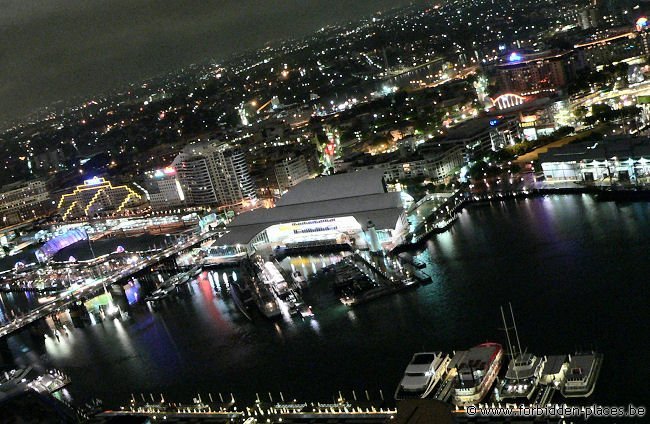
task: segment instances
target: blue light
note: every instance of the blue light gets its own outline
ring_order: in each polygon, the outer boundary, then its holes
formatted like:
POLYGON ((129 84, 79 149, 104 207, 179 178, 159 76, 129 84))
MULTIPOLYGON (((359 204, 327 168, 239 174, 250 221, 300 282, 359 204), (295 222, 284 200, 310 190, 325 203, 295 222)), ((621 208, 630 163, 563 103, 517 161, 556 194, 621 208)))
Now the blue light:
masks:
POLYGON ((494 119, 489 121, 490 126, 496 126, 499 122, 498 120, 494 119))
POLYGON ((512 52, 509 57, 509 62, 517 62, 522 60, 522 56, 515 52, 512 52))
POLYGON ((84 181, 85 186, 86 185, 98 185, 102 183, 103 181, 103 179, 99 177, 96 176, 84 181))

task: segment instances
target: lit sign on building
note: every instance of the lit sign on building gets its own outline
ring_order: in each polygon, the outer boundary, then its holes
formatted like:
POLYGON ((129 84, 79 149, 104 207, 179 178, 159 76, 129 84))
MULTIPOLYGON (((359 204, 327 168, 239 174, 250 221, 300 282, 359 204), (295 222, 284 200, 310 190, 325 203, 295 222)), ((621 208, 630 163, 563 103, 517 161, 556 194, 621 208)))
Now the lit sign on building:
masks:
POLYGON ((96 176, 84 181, 84 185, 88 186, 92 186, 102 184, 104 181, 104 179, 96 176))
POLYGON ((176 170, 172 167, 169 166, 162 169, 157 169, 154 173, 154 177, 157 178, 162 178, 165 176, 171 176, 176 174, 176 170))

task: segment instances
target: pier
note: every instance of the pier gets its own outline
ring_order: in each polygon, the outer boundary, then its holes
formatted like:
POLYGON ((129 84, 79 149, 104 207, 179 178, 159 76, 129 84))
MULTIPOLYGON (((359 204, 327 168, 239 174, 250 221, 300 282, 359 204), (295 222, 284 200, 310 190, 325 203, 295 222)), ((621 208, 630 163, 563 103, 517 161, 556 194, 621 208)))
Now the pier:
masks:
POLYGON ((123 280, 125 280, 149 267, 166 260, 174 256, 184 250, 190 248, 215 235, 214 233, 207 233, 200 235, 194 235, 184 242, 172 246, 154 255, 147 259, 134 264, 127 268, 116 272, 108 276, 96 279, 91 282, 86 283, 70 292, 65 292, 53 300, 40 306, 32 311, 16 319, 0 328, 0 339, 15 332, 20 330, 36 321, 46 317, 68 307, 82 297, 89 296, 102 290, 105 286, 109 286, 123 280))
POLYGON ((130 404, 119 409, 104 411, 96 416, 95 422, 109 422, 112 417, 147 417, 154 420, 162 420, 174 422, 192 420, 204 420, 208 422, 239 423, 279 423, 309 422, 314 423, 381 423, 393 420, 397 412, 397 407, 385 405, 381 391, 379 399, 372 399, 367 391, 358 394, 353 391, 350 398, 344 398, 340 391, 333 401, 325 402, 313 402, 299 401, 292 398, 286 399, 282 393, 276 394, 269 393, 262 396, 258 394, 256 400, 250 404, 238 403, 233 394, 198 394, 191 403, 177 403, 167 401, 163 395, 143 394, 137 396, 133 395, 130 404))

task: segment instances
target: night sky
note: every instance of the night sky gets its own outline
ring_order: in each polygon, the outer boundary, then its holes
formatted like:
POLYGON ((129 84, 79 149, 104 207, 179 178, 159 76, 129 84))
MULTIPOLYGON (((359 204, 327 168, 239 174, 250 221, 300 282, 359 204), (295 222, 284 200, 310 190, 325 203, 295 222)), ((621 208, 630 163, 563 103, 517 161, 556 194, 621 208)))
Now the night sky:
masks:
POLYGON ((308 34, 327 24, 363 17, 380 10, 412 2, 406 0, 107 0, 0 0, 0 122, 22 116, 57 100, 92 95, 193 63, 223 58, 231 53, 261 46, 267 41, 308 34))

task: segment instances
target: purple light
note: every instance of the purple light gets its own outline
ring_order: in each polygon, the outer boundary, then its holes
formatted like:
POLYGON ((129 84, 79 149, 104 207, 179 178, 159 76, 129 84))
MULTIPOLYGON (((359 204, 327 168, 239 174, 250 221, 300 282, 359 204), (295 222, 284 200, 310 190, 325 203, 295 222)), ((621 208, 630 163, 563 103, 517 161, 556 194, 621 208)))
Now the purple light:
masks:
POLYGON ((522 60, 522 56, 515 52, 512 52, 509 57, 508 60, 510 62, 517 62, 522 60))

